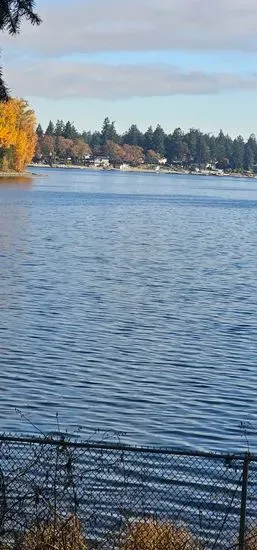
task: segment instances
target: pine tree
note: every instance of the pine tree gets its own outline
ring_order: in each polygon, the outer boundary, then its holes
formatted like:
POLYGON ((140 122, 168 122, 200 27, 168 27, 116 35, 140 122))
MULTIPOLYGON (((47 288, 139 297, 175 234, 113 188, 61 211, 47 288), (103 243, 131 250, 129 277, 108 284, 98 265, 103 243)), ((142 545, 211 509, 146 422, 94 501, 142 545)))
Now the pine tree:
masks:
POLYGON ((143 144, 144 138, 142 134, 138 128, 136 124, 132 124, 127 132, 124 134, 123 139, 123 143, 128 144, 134 146, 140 146, 140 148, 143 144))
POLYGON ((56 123, 54 131, 54 135, 57 137, 63 136, 64 132, 64 124, 63 120, 59 120, 59 118, 56 123))
POLYGON ((74 139, 78 137, 78 133, 74 125, 74 124, 69 121, 65 124, 64 128, 63 133, 62 135, 67 139, 74 139))
POLYGON ((92 135, 90 131, 83 131, 81 137, 85 143, 91 144, 92 135))
POLYGON ((110 122, 110 120, 107 116, 104 120, 102 127, 101 134, 101 146, 102 148, 106 145, 107 141, 112 141, 117 143, 119 140, 119 138, 115 128, 115 123, 114 121, 110 122))
POLYGON ((165 134, 161 126, 158 124, 153 134, 153 150, 162 156, 164 156, 165 152, 165 134))
POLYGON ((110 140, 115 143, 119 143, 120 139, 115 127, 115 123, 116 122, 112 121, 110 127, 110 140))
POLYGON ((233 158, 232 156, 233 168, 236 170, 242 170, 244 166, 245 154, 245 148, 244 141, 242 137, 243 136, 238 136, 233 142, 233 158))
POLYGON ((147 130, 144 135, 144 145, 146 150, 153 150, 154 148, 154 144, 153 129, 151 125, 147 130))
POLYGON ((210 150, 207 142, 207 138, 204 134, 200 133, 199 134, 197 148, 196 161, 199 166, 200 167, 204 167, 210 160, 210 150))
POLYGON ((246 145, 248 145, 251 149, 253 153, 253 164, 256 164, 257 160, 257 143, 256 138, 254 134, 251 134, 249 137, 246 145))
POLYGON ((244 169, 248 171, 252 171, 254 166, 254 152, 251 145, 248 139, 248 141, 245 146, 244 163, 244 169))
POLYGON ((180 128, 176 128, 173 133, 172 137, 173 141, 173 159, 179 161, 183 160, 182 159, 183 143, 184 139, 184 135, 181 129, 180 128))
POLYGON ((38 137, 42 137, 44 134, 41 124, 38 124, 36 131, 36 133, 38 137))
POLYGON ((210 152, 211 162, 214 163, 215 163, 216 159, 216 140, 214 135, 209 135, 209 144, 210 152))
POLYGON ((54 125, 52 121, 50 120, 47 128, 45 132, 45 135, 52 136, 54 135, 54 125))
POLYGON ((197 148, 197 144, 199 140, 199 134, 200 134, 199 130, 197 130, 193 128, 191 128, 189 132, 185 137, 185 141, 187 142, 189 151, 189 160, 194 163, 196 162, 197 148))
POLYGON ((107 117, 106 117, 103 122, 101 133, 101 146, 104 147, 107 142, 110 138, 110 119, 107 117))
POLYGON ((102 144, 102 135, 100 132, 96 131, 94 131, 91 137, 90 144, 89 144, 94 154, 99 154, 101 150, 102 144))
POLYGON ((27 19, 30 23, 38 25, 40 24, 41 20, 37 14, 33 11, 35 3, 34 0, 1 0, 0 5, 0 30, 7 30, 9 34, 16 34, 19 32, 22 19, 27 19))

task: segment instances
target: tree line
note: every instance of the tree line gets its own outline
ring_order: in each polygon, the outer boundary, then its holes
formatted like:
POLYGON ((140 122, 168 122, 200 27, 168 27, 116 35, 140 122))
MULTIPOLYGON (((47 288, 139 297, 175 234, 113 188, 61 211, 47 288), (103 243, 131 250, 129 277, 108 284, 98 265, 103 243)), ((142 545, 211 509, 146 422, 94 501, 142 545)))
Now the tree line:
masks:
POLYGON ((70 159, 81 163, 89 155, 95 156, 104 155, 109 157, 111 163, 126 162, 136 165, 145 162, 149 164, 159 164, 163 158, 167 159, 167 164, 204 167, 209 164, 223 170, 246 171, 254 171, 257 164, 257 143, 255 135, 251 134, 246 141, 240 135, 233 139, 229 135, 225 135, 221 129, 218 135, 203 132, 192 127, 187 133, 177 127, 172 133, 166 133, 159 124, 153 129, 151 125, 145 132, 141 132, 136 124, 132 124, 129 129, 122 134, 118 134, 114 122, 105 117, 100 131, 87 131, 79 132, 72 122, 59 120, 54 124, 51 120, 44 133, 40 123, 37 128, 38 141, 34 160, 60 158, 65 160, 70 159))

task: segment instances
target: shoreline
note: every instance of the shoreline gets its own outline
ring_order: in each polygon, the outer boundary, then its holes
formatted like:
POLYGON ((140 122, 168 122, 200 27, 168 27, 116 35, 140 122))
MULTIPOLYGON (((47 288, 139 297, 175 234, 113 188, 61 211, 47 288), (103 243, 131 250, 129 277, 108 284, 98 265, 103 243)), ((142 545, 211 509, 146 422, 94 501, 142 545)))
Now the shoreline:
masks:
POLYGON ((10 172, 1 172, 0 170, 0 178, 5 178, 3 179, 9 178, 13 179, 14 178, 18 178, 16 179, 23 178, 28 178, 32 179, 41 175, 31 172, 28 171, 24 172, 14 172, 16 171, 10 172))
MULTIPOLYGON (((112 171, 125 172, 142 173, 146 174, 149 173, 158 175, 159 174, 181 175, 190 176, 195 176, 208 177, 210 176, 220 178, 220 177, 233 178, 238 178, 257 179, 257 174, 232 173, 228 173, 222 172, 220 173, 203 170, 204 171, 192 171, 184 169, 179 170, 175 170, 171 168, 165 168, 158 170, 152 168, 130 167, 126 169, 122 169, 113 167, 104 168, 99 166, 64 165, 62 164, 58 164, 52 165, 40 163, 36 164, 28 164, 28 167, 33 168, 44 168, 61 169, 65 170, 69 169, 78 170, 87 170, 111 172, 112 171)), ((21 175, 25 175, 33 176, 37 176, 40 174, 27 173, 21 175)), ((16 173, 16 178, 18 175, 16 173)))

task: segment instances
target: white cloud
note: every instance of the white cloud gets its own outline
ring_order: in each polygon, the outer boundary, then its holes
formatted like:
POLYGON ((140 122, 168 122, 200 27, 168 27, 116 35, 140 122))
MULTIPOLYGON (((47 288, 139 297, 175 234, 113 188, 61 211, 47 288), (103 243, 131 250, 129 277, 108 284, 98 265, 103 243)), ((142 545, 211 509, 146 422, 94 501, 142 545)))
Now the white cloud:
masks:
POLYGON ((239 51, 244 52, 257 50, 257 0, 207 0, 132 0, 128 3, 123 0, 53 0, 51 4, 39 5, 43 22, 40 28, 25 24, 20 35, 16 37, 2 35, 1 42, 7 61, 5 71, 6 79, 13 93, 25 96, 39 96, 49 98, 92 98, 113 99, 181 94, 212 94, 230 91, 257 89, 257 79, 255 75, 241 76, 232 72, 220 73, 213 70, 207 71, 182 70, 163 64, 129 64, 112 65, 82 61, 74 61, 79 54, 87 54, 99 52, 116 52, 121 60, 123 52, 130 51, 169 50, 173 52, 181 50, 191 52, 239 51))
POLYGON ((257 51, 257 5, 256 0, 199 0, 132 0, 128 2, 124 0, 75 0, 59 3, 52 2, 40 10, 44 22, 39 29, 25 25, 19 38, 2 37, 1 44, 19 48, 20 50, 48 56, 62 55, 81 52, 86 53, 102 51, 157 50, 162 49, 212 51, 257 51))
POLYGON ((57 59, 28 62, 18 65, 11 63, 6 71, 7 80, 13 94, 25 96, 35 96, 53 99, 70 98, 126 99, 135 96, 141 97, 160 96, 166 96, 174 94, 215 94, 228 91, 251 90, 257 90, 257 75, 251 75, 243 77, 233 73, 211 73, 192 71, 182 71, 165 64, 113 65, 70 62, 63 62, 57 59))

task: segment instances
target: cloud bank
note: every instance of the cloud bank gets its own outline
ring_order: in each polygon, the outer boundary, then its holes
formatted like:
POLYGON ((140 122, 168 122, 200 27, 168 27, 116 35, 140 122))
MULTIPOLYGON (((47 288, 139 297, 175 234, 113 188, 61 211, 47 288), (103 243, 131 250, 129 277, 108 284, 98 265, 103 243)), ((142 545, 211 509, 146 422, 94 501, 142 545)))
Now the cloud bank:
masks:
MULTIPOLYGON (((21 36, 15 39, 16 46, 22 51, 32 51, 38 55, 57 56, 78 53, 162 50, 166 49, 192 51, 257 51, 257 0, 178 0, 131 0, 127 2, 120 0, 63 0, 63 2, 53 2, 39 9, 44 21, 39 29, 25 24, 21 36)), ((2 41, 3 46, 14 44, 15 40, 5 36, 2 41)))
POLYGON ((13 91, 25 96, 37 96, 51 99, 68 98, 126 99, 133 97, 166 96, 176 94, 192 95, 197 94, 214 94, 231 91, 250 90, 257 90, 257 75, 253 74, 243 77, 233 73, 210 73, 195 71, 181 71, 167 64, 113 65, 70 62, 63 62, 56 60, 43 60, 32 63, 28 62, 19 66, 10 65, 6 73, 9 85, 13 91))
POLYGON ((183 70, 164 63, 142 63, 122 64, 125 52, 136 52, 159 51, 156 57, 161 59, 161 50, 171 51, 176 59, 176 52, 222 52, 233 52, 235 57, 238 52, 257 52, 257 0, 206 0, 132 0, 128 3, 123 0, 55 0, 45 3, 38 7, 44 23, 38 28, 25 24, 19 37, 1 36, 1 44, 7 55, 6 78, 13 93, 25 96, 37 96, 54 99, 61 98, 81 98, 124 99, 134 97, 160 96, 176 94, 215 94, 230 91, 257 90, 257 78, 255 74, 243 75, 232 72, 219 72, 210 67, 210 71, 183 70), (114 52, 120 64, 95 63, 89 56, 98 52, 100 61, 107 52, 114 52))

